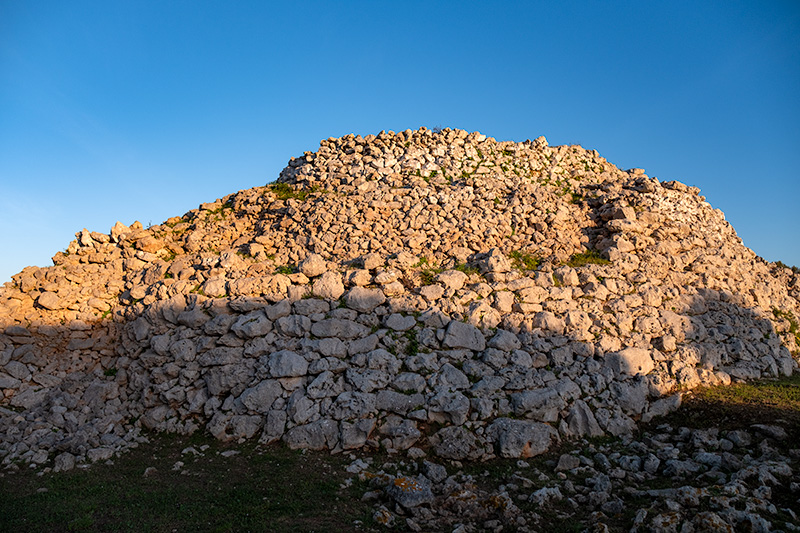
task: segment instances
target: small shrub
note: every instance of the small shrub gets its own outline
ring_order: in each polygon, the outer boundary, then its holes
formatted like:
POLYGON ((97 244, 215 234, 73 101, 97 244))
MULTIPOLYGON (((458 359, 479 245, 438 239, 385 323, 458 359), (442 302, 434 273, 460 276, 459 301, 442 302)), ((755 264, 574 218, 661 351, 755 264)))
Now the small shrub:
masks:
POLYGON ((781 261, 776 261, 775 265, 780 268, 786 268, 791 269, 794 274, 800 274, 800 269, 796 266, 790 266, 786 264, 781 261))

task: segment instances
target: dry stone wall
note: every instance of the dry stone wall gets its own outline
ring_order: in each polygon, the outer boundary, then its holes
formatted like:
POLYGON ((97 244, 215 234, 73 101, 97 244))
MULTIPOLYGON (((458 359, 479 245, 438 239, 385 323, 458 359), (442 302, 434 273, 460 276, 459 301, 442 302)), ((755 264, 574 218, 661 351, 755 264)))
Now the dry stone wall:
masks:
POLYGON ((49 268, 27 267, 0 290, 0 453, 5 464, 23 461, 69 469, 77 462, 103 460, 141 441, 141 428, 186 433, 203 430, 221 439, 285 440, 291 447, 338 450, 382 446, 393 451, 428 446, 440 457, 459 460, 535 456, 565 437, 629 434, 638 422, 664 414, 680 405, 680 391, 700 385, 791 374, 797 367, 798 282, 795 272, 764 261, 743 245, 720 211, 713 209, 695 188, 649 177, 640 169, 621 171, 594 152, 575 146, 548 147, 546 140, 503 142, 461 130, 423 130, 323 140, 318 151, 291 160, 275 184, 237 192, 152 228, 117 223, 107 235, 83 230, 49 268))

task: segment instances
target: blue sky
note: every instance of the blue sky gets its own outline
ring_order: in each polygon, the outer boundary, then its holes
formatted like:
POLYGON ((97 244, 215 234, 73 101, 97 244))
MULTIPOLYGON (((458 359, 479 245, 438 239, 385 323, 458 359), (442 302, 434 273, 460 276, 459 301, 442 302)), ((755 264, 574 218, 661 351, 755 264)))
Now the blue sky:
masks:
POLYGON ((227 194, 273 181, 290 158, 316 148, 323 137, 442 126, 476 130, 500 140, 523 140, 545 135, 551 144, 576 143, 599 152, 620 168, 639 167, 662 180, 674 179, 700 187, 712 206, 722 209, 747 246, 766 258, 800 266, 800 162, 800 3, 793 1, 736 2, 379 2, 38 1, 0 0, 0 284, 27 265, 50 266, 52 254, 65 248, 80 229, 107 232, 115 222, 154 224, 227 194))

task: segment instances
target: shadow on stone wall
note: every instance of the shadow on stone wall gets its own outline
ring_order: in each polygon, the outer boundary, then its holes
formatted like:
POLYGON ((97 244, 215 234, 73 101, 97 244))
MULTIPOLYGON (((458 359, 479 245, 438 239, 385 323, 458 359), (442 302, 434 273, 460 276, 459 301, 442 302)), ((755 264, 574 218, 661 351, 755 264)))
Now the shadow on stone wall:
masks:
POLYGON ((615 313, 615 302, 605 302, 604 316, 618 331, 597 333, 589 316, 578 308, 560 312, 546 300, 538 312, 505 314, 496 329, 483 323, 485 316, 464 310, 457 321, 436 307, 413 307, 422 300, 386 298, 380 289, 354 288, 337 300, 304 297, 287 299, 285 290, 263 297, 206 298, 195 293, 128 307, 118 321, 39 326, 34 332, 20 326, 8 326, 3 334, 0 385, 6 398, 0 421, 5 463, 19 460, 42 464, 56 457, 57 470, 77 460, 100 461, 141 441, 141 429, 188 433, 205 430, 223 441, 256 438, 265 443, 283 439, 292 447, 339 450, 382 446, 392 451, 429 445, 438 456, 455 459, 527 456, 541 453, 559 438, 630 433, 638 422, 673 411, 681 401, 675 392, 698 386, 790 374, 796 365, 767 315, 759 309, 743 307, 735 294, 709 290, 663 302, 656 314, 633 306, 627 313, 615 313))

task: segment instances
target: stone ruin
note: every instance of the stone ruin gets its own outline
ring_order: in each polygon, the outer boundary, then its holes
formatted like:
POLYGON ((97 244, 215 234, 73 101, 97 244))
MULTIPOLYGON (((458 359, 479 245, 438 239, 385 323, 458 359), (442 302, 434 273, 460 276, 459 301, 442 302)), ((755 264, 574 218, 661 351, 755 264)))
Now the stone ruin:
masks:
POLYGON ((694 387, 791 374, 798 368, 799 284, 796 271, 763 260, 743 245, 721 211, 712 208, 696 188, 647 176, 642 169, 620 170, 593 151, 577 146, 549 146, 545 140, 505 142, 460 130, 422 130, 324 139, 318 151, 292 159, 274 184, 240 191, 149 228, 118 223, 106 234, 82 230, 48 268, 27 267, 0 289, 0 458, 3 463, 51 464, 56 471, 112 457, 144 440, 142 428, 186 434, 203 430, 222 440, 283 441, 293 448, 351 450, 366 447, 396 450, 421 447, 444 459, 465 460, 536 456, 564 438, 630 434, 638 424, 678 408, 682 392, 694 387))

